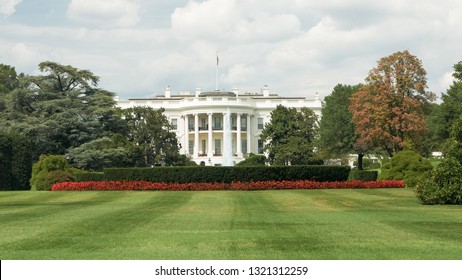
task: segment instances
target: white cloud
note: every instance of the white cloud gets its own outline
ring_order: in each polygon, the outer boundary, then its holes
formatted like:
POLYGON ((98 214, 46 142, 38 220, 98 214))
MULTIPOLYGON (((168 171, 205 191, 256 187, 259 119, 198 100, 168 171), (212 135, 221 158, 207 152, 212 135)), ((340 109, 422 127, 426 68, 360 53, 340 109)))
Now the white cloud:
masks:
POLYGON ((445 88, 447 89, 451 86, 454 81, 454 77, 452 76, 454 72, 448 72, 443 75, 443 77, 442 75, 438 81, 439 85, 441 88, 445 88))
POLYGON ((251 83, 256 80, 255 79, 256 70, 251 66, 250 66, 243 64, 234 64, 223 77, 225 81, 229 84, 236 86, 243 84, 251 83))
POLYGON ((233 39, 239 41, 275 41, 290 38, 296 35, 300 32, 300 21, 294 14, 280 14, 272 16, 265 14, 264 14, 253 17, 255 18, 248 20, 242 19, 235 24, 233 31, 233 39))
POLYGON ((33 61, 35 57, 39 56, 39 51, 34 47, 27 45, 23 43, 16 43, 10 47, 9 51, 7 54, 10 59, 11 60, 15 62, 15 65, 24 66, 22 65, 27 65, 33 61))
POLYGON ((282 40, 280 39, 289 38, 300 31, 300 22, 297 16, 289 13, 281 13, 281 11, 274 12, 258 10, 249 10, 248 7, 254 7, 244 1, 230 0, 208 0, 203 2, 189 1, 185 7, 177 8, 171 17, 172 28, 176 35, 183 40, 200 39, 223 41, 244 42, 267 41, 282 40))
POLYGON ((38 62, 39 63, 46 60, 50 60, 57 59, 57 52, 53 51, 46 47, 41 46, 37 44, 30 44, 22 42, 14 43, 10 43, 0 40, 0 45, 6 49, 0 49, 0 54, 2 58, 4 63, 14 66, 18 72, 23 72, 26 74, 36 74, 38 62))
POLYGON ((131 27, 136 25, 140 19, 138 14, 139 8, 138 2, 133 0, 113 0, 109 1, 105 0, 72 0, 68 6, 67 15, 73 20, 100 27, 108 28, 113 27, 131 27))
POLYGON ((235 0, 210 0, 202 2, 189 1, 185 7, 176 8, 171 17, 172 27, 175 32, 180 36, 184 38, 224 38, 224 35, 232 29, 233 25, 238 18, 235 0))
POLYGON ((7 16, 9 16, 15 13, 16 9, 16 6, 22 2, 22 0, 1 0, 0 3, 0 15, 7 16))
POLYGON ((23 1, 24 8, 16 13, 14 23, 0 20, 0 55, 6 58, 5 62, 23 69, 36 69, 38 61, 54 60, 80 68, 89 69, 102 78, 100 86, 118 93, 123 97, 143 97, 161 91, 166 84, 179 91, 200 87, 204 90, 214 90, 215 84, 216 49, 220 57, 220 89, 230 90, 234 85, 242 91, 258 92, 263 84, 267 84, 282 95, 291 96, 298 95, 312 97, 316 91, 322 96, 329 94, 337 83, 355 84, 362 81, 380 58, 405 49, 421 59, 428 73, 429 91, 444 92, 450 84, 448 76, 453 64, 461 60, 460 53, 462 46, 462 1, 450 0, 431 1, 427 0, 390 0, 385 2, 357 0, 294 1, 280 0, 176 0, 162 1, 140 0, 71 0, 52 15, 58 20, 29 24, 26 12, 35 10, 28 6, 35 1, 23 1), (66 8, 68 17, 78 23, 69 25, 66 15, 66 8), (30 68, 18 67, 30 63, 30 68))

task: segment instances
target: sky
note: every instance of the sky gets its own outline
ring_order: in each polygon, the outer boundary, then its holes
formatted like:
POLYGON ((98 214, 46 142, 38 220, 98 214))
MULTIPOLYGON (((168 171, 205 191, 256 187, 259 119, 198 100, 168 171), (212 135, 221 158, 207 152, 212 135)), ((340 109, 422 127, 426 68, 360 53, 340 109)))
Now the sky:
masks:
POLYGON ((271 92, 284 96, 313 98, 316 92, 323 98, 331 93, 336 84, 361 84, 380 58, 405 50, 418 57, 427 71, 428 89, 439 95, 447 90, 452 82, 453 65, 462 60, 462 0, 392 0, 382 1, 346 0, 112 0, 0 0, 0 63, 14 66, 17 72, 32 75, 40 74, 38 64, 43 61, 52 61, 91 71, 100 78, 99 87, 117 93, 120 99, 151 97, 163 93, 166 86, 170 86, 174 92, 193 91, 198 87, 203 91, 215 91, 217 72, 219 89, 227 92, 238 87, 240 92, 259 93, 264 85, 268 85, 271 92))

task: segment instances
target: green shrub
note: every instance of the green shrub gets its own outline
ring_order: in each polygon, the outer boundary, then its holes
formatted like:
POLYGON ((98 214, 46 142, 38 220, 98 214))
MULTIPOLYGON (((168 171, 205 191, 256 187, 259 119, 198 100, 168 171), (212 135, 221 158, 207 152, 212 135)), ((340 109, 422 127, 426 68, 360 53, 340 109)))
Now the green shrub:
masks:
POLYGON ((378 176, 378 171, 358 170, 357 168, 353 168, 350 172, 349 175, 348 180, 353 180, 372 181, 376 181, 378 176))
POLYGON ((67 170, 68 171, 59 170, 55 170, 50 172, 46 172, 42 171, 40 175, 38 176, 35 187, 36 190, 45 191, 51 191, 51 187, 56 183, 61 182, 67 182, 74 181, 75 177, 75 175, 71 172, 67 170))
POLYGON ((405 150, 407 151, 402 151, 394 155, 391 160, 387 162, 382 165, 381 172, 378 178, 380 180, 404 180, 407 187, 414 187, 418 179, 433 168, 429 160, 424 158, 420 155, 415 152, 410 150, 405 150))
POLYGON ((63 156, 59 155, 41 155, 38 162, 34 163, 32 167, 32 176, 30 180, 30 184, 33 190, 51 190, 51 187, 54 183, 74 180, 75 178, 76 169, 72 168, 69 168, 69 165, 67 161, 63 156))
POLYGON ((110 168, 104 169, 105 179, 109 181, 119 181, 124 180, 137 181, 141 180, 153 182, 174 182, 178 183, 201 182, 220 182, 229 183, 235 181, 245 182, 254 181, 268 181, 273 180, 277 181, 286 180, 302 180, 325 181, 343 181, 347 180, 350 169, 348 166, 272 166, 228 167, 215 167, 205 166, 203 167, 165 167, 143 168, 110 168))
POLYGON ((249 157, 235 165, 238 167, 253 166, 264 166, 266 161, 266 157, 263 155, 258 155, 251 153, 247 156, 249 157))
POLYGON ((415 188, 416 196, 425 204, 462 204, 462 166, 460 162, 453 158, 447 158, 442 161, 435 169, 425 175, 422 179, 418 181, 415 188))

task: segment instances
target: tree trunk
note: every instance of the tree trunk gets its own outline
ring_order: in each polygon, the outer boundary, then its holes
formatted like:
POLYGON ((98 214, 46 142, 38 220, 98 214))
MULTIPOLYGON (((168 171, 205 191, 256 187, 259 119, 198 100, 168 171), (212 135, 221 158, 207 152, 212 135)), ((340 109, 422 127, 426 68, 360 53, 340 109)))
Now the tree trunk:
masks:
POLYGON ((360 153, 358 153, 358 170, 363 170, 363 160, 364 154, 360 153))

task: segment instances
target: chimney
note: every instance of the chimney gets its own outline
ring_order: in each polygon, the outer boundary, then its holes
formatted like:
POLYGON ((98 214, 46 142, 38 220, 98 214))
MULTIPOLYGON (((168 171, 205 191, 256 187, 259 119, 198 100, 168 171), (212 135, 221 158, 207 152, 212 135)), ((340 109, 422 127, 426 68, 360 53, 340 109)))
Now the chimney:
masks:
POLYGON ((201 93, 201 88, 196 88, 195 93, 195 97, 199 97, 199 96, 201 93))
POLYGON ((264 85, 262 89, 263 96, 265 97, 269 97, 269 89, 268 85, 264 85))
POLYGON ((232 92, 237 96, 235 97, 239 96, 239 89, 236 87, 232 89, 232 92))
POLYGON ((318 93, 317 91, 315 94, 315 96, 314 101, 316 105, 317 106, 322 107, 322 102, 318 93))
POLYGON ((165 92, 164 97, 167 98, 171 98, 171 90, 170 86, 168 86, 165 88, 165 92))

